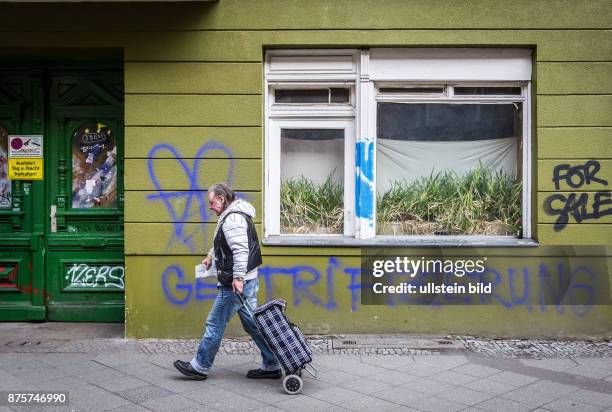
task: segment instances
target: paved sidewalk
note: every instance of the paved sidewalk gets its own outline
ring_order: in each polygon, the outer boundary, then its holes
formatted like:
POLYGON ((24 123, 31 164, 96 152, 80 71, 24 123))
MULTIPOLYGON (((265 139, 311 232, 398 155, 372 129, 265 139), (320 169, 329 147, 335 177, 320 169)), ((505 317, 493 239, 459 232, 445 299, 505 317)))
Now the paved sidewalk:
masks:
MULTIPOLYGON (((433 411, 484 410, 515 411, 612 411, 612 358, 604 349, 611 343, 574 342, 570 345, 558 342, 564 348, 561 356, 551 351, 547 357, 543 354, 533 356, 534 348, 554 346, 554 342, 523 341, 511 346, 513 357, 502 351, 497 357, 491 347, 505 347, 498 341, 490 341, 488 353, 474 350, 485 345, 486 341, 467 340, 463 350, 452 338, 394 337, 387 341, 366 336, 338 337, 320 340, 354 343, 372 349, 377 341, 383 349, 393 348, 392 341, 417 342, 428 349, 417 348, 392 355, 378 355, 372 352, 350 354, 318 351, 314 362, 321 374, 317 381, 306 376, 303 393, 296 396, 285 395, 279 381, 256 381, 245 378, 247 370, 258 366, 258 359, 247 340, 227 340, 225 346, 246 348, 243 353, 220 352, 209 379, 203 382, 186 380, 171 365, 175 359, 189 360, 191 351, 195 350, 195 341, 131 341, 118 338, 120 331, 116 325, 74 326, 67 324, 14 324, 0 324, 0 390, 69 390, 70 406, 48 410, 100 411, 257 410, 312 411, 347 410, 410 410, 433 411), (81 341, 81 346, 67 345, 65 341, 81 341), (524 348, 525 359, 515 358, 521 355, 520 348, 524 348), (143 348, 158 348, 146 354, 143 348), (590 352, 597 356, 584 356, 590 352)), ((0 411, 38 409, 31 407, 11 408, 0 405, 0 411)))

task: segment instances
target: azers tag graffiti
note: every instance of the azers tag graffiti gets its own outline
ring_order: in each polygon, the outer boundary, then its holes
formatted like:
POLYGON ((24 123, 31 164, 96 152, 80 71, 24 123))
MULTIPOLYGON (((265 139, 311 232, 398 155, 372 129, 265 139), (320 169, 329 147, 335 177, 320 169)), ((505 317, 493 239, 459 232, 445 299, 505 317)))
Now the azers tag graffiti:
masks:
POLYGON ((68 270, 65 278, 69 288, 91 288, 100 289, 107 288, 124 289, 124 266, 119 265, 113 266, 104 265, 102 266, 92 266, 82 263, 75 263, 68 270))

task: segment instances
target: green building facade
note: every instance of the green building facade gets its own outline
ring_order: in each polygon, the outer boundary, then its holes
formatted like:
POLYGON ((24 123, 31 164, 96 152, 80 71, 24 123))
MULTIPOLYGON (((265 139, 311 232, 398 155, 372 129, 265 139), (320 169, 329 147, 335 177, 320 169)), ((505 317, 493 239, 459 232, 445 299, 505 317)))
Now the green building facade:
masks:
MULTIPOLYGON (((216 218, 208 208, 206 190, 213 182, 226 181, 258 210, 255 222, 263 244, 260 298, 286 297, 291 318, 307 333, 438 333, 525 337, 612 337, 610 247, 612 240, 610 185, 612 175, 612 3, 606 1, 526 1, 220 0, 180 2, 0 3, 0 142, 7 153, 16 136, 43 136, 44 177, 40 180, 0 177, 4 203, 0 209, 0 320, 125 321, 127 338, 179 338, 199 336, 216 290, 214 280, 195 280, 194 268, 211 245, 216 218), (374 188, 367 181, 384 162, 369 164, 368 154, 380 153, 385 105, 437 110, 441 106, 456 108, 469 100, 501 116, 512 106, 508 124, 517 137, 510 153, 518 180, 518 217, 506 225, 508 233, 452 232, 436 229, 426 238, 404 233, 383 232, 374 188), (440 257, 447 259, 486 258, 487 274, 498 287, 488 304, 362 305, 361 257, 373 251, 393 256, 440 257), (312 227, 285 234, 288 212, 278 198, 284 171, 301 167, 299 163, 283 165, 287 141, 293 129, 343 130, 343 178, 336 182, 343 190, 342 230, 309 237, 312 227)), ((239 322, 233 321, 228 333, 242 334, 239 322)), ((7 171, 16 160, 4 154, 7 171)))

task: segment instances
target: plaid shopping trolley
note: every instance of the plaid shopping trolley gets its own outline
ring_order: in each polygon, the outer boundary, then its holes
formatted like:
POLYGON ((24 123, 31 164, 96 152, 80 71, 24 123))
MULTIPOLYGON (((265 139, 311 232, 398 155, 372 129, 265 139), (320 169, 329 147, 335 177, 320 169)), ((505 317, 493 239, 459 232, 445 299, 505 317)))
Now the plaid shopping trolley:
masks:
POLYGON ((318 374, 317 370, 312 364, 312 352, 303 334, 297 325, 290 322, 285 314, 286 300, 273 300, 255 309, 254 314, 241 297, 242 302, 253 318, 259 330, 271 351, 275 354, 284 371, 285 375, 283 382, 283 389, 290 394, 298 394, 304 385, 300 375, 303 369, 316 378, 318 374))

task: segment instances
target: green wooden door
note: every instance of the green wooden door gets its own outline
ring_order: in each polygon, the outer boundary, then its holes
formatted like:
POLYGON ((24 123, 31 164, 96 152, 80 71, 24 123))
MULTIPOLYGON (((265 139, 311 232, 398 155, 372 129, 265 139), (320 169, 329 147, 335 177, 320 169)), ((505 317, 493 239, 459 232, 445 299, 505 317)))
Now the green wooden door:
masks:
POLYGON ((48 141, 46 210, 50 217, 46 226, 46 270, 48 319, 74 321, 124 321, 123 182, 123 77, 121 71, 82 70, 78 71, 52 71, 49 75, 49 92, 48 141))
MULTIPOLYGON (((0 211, 0 319, 122 322, 124 318, 123 183, 123 71, 113 67, 77 69, 73 62, 62 69, 58 63, 20 77, 24 96, 19 101, 12 95, 0 93, 0 144, 3 144, 2 134, 44 134, 44 181, 12 181, 10 199, 0 211)), ((7 71, 1 75, 0 90, 13 90, 14 86, 2 88, 2 82, 14 85, 13 73, 7 71)), ((0 192, 3 179, 0 167, 0 192)))
POLYGON ((44 300, 45 295, 44 280, 44 218, 40 207, 44 202, 44 183, 40 181, 11 181, 8 177, 8 136, 16 134, 42 134, 44 127, 43 92, 43 81, 42 72, 5 68, 0 68, 0 320, 37 320, 44 319, 46 315, 44 300))

